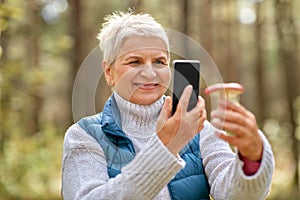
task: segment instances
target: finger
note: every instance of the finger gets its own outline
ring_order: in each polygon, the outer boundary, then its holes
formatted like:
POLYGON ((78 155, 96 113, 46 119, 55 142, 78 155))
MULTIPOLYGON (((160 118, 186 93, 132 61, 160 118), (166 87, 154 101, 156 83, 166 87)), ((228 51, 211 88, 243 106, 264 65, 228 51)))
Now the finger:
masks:
POLYGON ((240 130, 245 131, 245 127, 238 125, 238 124, 225 121, 224 121, 219 118, 214 118, 211 120, 211 124, 216 128, 222 130, 227 131, 234 134, 234 135, 239 136, 244 132, 240 132, 242 131, 240 130))
POLYGON ((205 100, 200 96, 198 96, 198 100, 196 105, 195 108, 194 108, 189 112, 193 115, 196 114, 197 116, 201 116, 203 112, 203 111, 205 108, 205 100))
POLYGON ((211 121, 210 121, 213 126, 218 129, 223 130, 224 125, 224 121, 218 118, 212 118, 211 121))
POLYGON ((210 115, 212 119, 214 118, 218 118, 223 121, 225 121, 225 117, 227 116, 228 109, 227 111, 224 107, 220 107, 220 105, 216 110, 212 110, 210 114, 210 115))
POLYGON ((204 119, 203 120, 204 122, 207 118, 207 113, 206 109, 203 109, 202 117, 200 117, 204 119))
POLYGON ((235 112, 238 112, 246 116, 248 111, 247 110, 247 109, 240 104, 231 102, 227 100, 220 100, 219 102, 219 106, 222 108, 229 110, 231 110, 235 112))
POLYGON ((206 117, 207 114, 205 109, 204 109, 200 118, 198 127, 197 132, 200 132, 204 127, 204 122, 205 122, 207 118, 206 119, 207 115, 206 117))
POLYGON ((201 111, 202 110, 205 109, 205 100, 200 96, 198 96, 198 103, 200 106, 201 111))
POLYGON ((246 136, 248 135, 247 133, 249 132, 247 128, 238 124, 229 122, 225 122, 223 126, 223 130, 224 130, 232 134, 237 137, 241 138, 246 136))
MULTIPOLYGON (((244 127, 242 128, 246 130, 249 129, 254 130, 258 129, 256 121, 255 115, 248 111, 246 116, 238 112, 237 112, 230 110, 226 110, 218 109, 220 110, 216 110, 212 111, 211 116, 212 119, 217 118, 223 122, 223 125, 225 122, 234 124, 244 127)), ((253 132, 252 130, 251 132, 253 132)))
POLYGON ((191 96, 192 92, 192 87, 193 86, 190 85, 186 86, 181 96, 178 104, 177 109, 182 109, 180 110, 185 112, 187 111, 188 103, 189 105, 189 100, 191 96))
POLYGON ((168 95, 165 99, 165 103, 164 104, 163 109, 165 109, 167 116, 170 117, 172 112, 172 98, 169 96, 168 95))
POLYGON ((205 101, 199 94, 198 99, 198 100, 201 104, 205 105, 205 101))
POLYGON ((159 116, 157 122, 157 132, 159 132, 162 128, 169 117, 170 117, 171 113, 171 109, 170 107, 172 106, 171 99, 170 97, 166 97, 165 101, 159 116))
POLYGON ((223 121, 228 121, 237 123, 242 124, 244 124, 243 121, 245 118, 246 117, 240 114, 241 113, 234 112, 230 110, 218 109, 219 110, 215 110, 211 112, 211 117, 214 118, 218 118, 223 121))

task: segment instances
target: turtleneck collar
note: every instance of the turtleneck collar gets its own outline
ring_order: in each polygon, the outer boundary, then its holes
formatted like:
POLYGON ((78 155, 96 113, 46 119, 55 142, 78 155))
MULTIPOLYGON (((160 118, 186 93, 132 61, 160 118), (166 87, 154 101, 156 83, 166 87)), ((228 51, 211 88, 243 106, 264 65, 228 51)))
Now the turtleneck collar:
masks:
POLYGON ((122 129, 127 135, 140 135, 149 136, 155 133, 156 131, 156 125, 159 114, 164 102, 164 97, 161 98, 157 101, 152 104, 148 105, 140 105, 132 103, 122 97, 116 92, 114 92, 114 96, 119 110, 120 112, 121 119, 122 129))

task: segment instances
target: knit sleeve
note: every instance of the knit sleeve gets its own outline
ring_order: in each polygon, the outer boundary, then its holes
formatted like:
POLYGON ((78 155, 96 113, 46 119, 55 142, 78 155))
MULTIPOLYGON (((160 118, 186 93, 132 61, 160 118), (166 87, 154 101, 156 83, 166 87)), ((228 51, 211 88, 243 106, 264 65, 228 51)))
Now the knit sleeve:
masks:
POLYGON ((109 178, 107 172, 105 156, 99 144, 78 125, 73 125, 67 132, 64 141, 64 146, 62 168, 62 195, 65 200, 78 199, 82 200, 87 199, 153 199, 172 178, 184 165, 184 161, 173 156, 161 142, 157 136, 153 137, 141 152, 138 153, 132 161, 121 170, 121 173, 114 178, 109 178))
POLYGON ((259 133, 263 140, 264 146, 263 155, 259 169, 254 175, 246 176, 243 170, 243 163, 239 158, 238 153, 233 152, 227 142, 224 141, 216 136, 215 131, 216 129, 208 122, 206 122, 204 130, 200 134, 200 147, 206 174, 211 188, 211 194, 215 200, 228 199, 232 200, 239 199, 247 200, 248 199, 265 199, 265 198, 269 192, 271 183, 272 176, 274 169, 274 159, 271 147, 266 138, 260 130, 259 133))

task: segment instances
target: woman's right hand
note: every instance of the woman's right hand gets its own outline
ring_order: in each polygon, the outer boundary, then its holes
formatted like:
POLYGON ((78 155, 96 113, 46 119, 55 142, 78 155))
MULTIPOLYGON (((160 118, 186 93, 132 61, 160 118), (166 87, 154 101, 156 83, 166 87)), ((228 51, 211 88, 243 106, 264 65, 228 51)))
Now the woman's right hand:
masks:
POLYGON ((190 97, 192 93, 192 85, 188 85, 184 90, 182 95, 180 99, 175 113, 171 117, 172 105, 172 101, 171 97, 166 97, 165 102, 162 109, 158 119, 157 128, 157 132, 158 136, 163 143, 169 150, 169 151, 175 155, 177 155, 180 151, 197 133, 203 129, 206 118, 205 102, 203 98, 199 96, 198 101, 196 107, 189 111, 187 109, 190 97))

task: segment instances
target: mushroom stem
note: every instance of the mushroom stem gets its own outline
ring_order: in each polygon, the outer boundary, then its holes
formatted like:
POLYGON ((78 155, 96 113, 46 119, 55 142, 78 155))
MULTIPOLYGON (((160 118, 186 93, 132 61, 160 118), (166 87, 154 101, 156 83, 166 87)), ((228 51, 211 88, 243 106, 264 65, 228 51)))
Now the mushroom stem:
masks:
MULTIPOLYGON (((212 97, 212 100, 216 100, 215 101, 219 106, 218 100, 220 99, 224 99, 234 103, 237 103, 238 105, 240 98, 240 94, 242 94, 244 90, 243 86, 237 83, 220 83, 216 84, 209 86, 205 89, 205 93, 210 95, 219 93, 218 97, 220 98, 218 99, 212 97)), ((229 135, 233 135, 233 134, 226 132, 229 135)))

